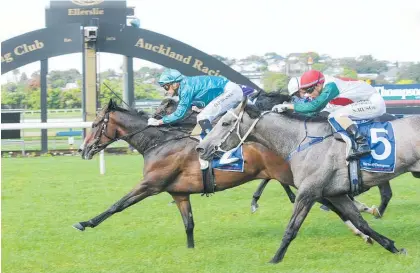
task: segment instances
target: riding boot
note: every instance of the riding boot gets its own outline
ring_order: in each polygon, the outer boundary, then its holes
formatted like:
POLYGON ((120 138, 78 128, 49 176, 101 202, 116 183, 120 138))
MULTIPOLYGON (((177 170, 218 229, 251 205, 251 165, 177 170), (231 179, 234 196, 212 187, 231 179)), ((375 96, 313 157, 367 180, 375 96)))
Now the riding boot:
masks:
POLYGON ((347 133, 354 139, 355 145, 354 149, 351 150, 348 156, 347 160, 352 160, 367 155, 371 153, 370 147, 368 142, 366 136, 362 135, 358 129, 357 125, 355 124, 351 124, 346 130, 347 133))
MULTIPOLYGON (((200 135, 200 142, 204 139, 207 134, 212 130, 212 126, 210 121, 208 119, 197 121, 200 126, 202 130, 202 132, 200 135)), ((209 165, 209 161, 202 159, 199 156, 200 167, 202 171, 203 171, 207 170, 209 165)), ((203 173, 203 179, 204 177, 204 171, 203 173)))

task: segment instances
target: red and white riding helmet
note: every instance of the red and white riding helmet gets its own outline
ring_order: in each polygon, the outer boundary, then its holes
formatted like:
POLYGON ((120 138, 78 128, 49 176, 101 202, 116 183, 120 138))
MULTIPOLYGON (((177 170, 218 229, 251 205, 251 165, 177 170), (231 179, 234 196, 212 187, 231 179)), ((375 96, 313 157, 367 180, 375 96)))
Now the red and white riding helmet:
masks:
POLYGON ((325 82, 325 78, 322 72, 321 72, 317 70, 310 70, 308 71, 307 71, 301 76, 300 85, 301 83, 300 88, 305 89, 310 88, 315 86, 319 83, 321 83, 321 84, 325 82))

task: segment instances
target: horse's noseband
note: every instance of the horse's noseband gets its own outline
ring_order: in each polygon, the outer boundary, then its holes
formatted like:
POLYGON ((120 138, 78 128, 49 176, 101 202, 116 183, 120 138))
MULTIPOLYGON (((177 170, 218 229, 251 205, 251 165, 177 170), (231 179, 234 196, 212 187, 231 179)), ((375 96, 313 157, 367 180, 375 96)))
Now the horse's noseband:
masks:
MULTIPOLYGON (((102 148, 104 148, 114 142, 118 140, 119 140, 116 136, 117 133, 115 131, 115 136, 113 137, 109 137, 111 136, 107 135, 107 127, 109 120, 109 112, 106 112, 103 119, 101 121, 102 124, 101 125, 100 133, 95 138, 93 143, 92 146, 93 149, 99 150, 102 148), (106 143, 100 143, 102 136, 104 136, 110 140, 106 143)), ((98 125, 94 125, 93 128, 94 128, 98 125)))

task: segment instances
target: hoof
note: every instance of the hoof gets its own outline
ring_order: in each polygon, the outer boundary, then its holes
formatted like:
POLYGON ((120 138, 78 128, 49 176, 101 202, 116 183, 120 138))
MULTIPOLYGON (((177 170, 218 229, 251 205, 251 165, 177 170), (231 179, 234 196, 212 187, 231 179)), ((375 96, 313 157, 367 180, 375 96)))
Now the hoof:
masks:
POLYGON ((364 239, 365 243, 372 245, 374 244, 374 242, 372 238, 368 236, 365 238, 364 239))
POLYGON ((403 249, 400 249, 399 254, 402 255, 407 255, 408 254, 406 249, 405 248, 401 248, 403 249))
POLYGON ((84 231, 85 229, 86 228, 79 223, 77 223, 72 226, 72 227, 80 231, 84 231))
POLYGON ((253 205, 251 205, 251 212, 254 213, 256 212, 259 207, 259 205, 257 204, 253 205))
POLYGON ((379 210, 379 209, 374 206, 372 208, 372 213, 376 219, 378 219, 382 218, 382 216, 379 210))
POLYGON ((269 263, 274 264, 278 264, 280 261, 281 260, 277 261, 273 258, 273 259, 269 261, 269 263))

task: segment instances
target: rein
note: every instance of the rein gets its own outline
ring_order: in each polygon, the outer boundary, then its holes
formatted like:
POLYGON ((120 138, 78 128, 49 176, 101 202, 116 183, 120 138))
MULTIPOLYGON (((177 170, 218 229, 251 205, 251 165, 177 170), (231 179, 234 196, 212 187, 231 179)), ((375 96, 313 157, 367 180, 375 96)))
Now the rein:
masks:
MULTIPOLYGON (((240 141, 238 145, 230 151, 233 151, 237 149, 244 143, 246 139, 255 127, 258 122, 262 117, 268 113, 271 113, 271 111, 266 111, 262 113, 258 118, 254 120, 247 132, 241 138, 240 131, 240 123, 242 120, 245 109, 243 109, 238 116, 231 110, 227 111, 236 118, 236 121, 225 137, 223 137, 219 145, 215 147, 216 151, 220 151, 225 153, 228 152, 220 148, 221 145, 224 144, 229 137, 236 129, 236 133, 240 141)), ((307 124, 308 119, 305 119, 304 124, 305 132, 305 136, 299 144, 297 148, 296 148, 290 153, 286 159, 286 161, 290 161, 291 157, 295 154, 304 150, 314 145, 323 141, 328 138, 333 136, 333 133, 329 134, 325 136, 314 136, 308 135, 307 124), (302 144, 307 138, 311 139, 310 141, 302 145, 302 144)))
POLYGON ((305 132, 305 136, 299 144, 297 148, 291 152, 289 154, 287 158, 286 157, 286 161, 290 161, 291 157, 295 154, 304 150, 305 150, 311 146, 321 142, 330 137, 333 136, 333 133, 329 134, 325 136, 312 136, 308 135, 307 124, 307 120, 309 119, 305 119, 304 124, 305 132), (302 145, 302 144, 307 138, 311 139, 310 141, 302 145))
POLYGON ((228 152, 220 148, 223 143, 224 145, 224 143, 235 130, 236 128, 236 133, 240 141, 236 147, 231 150, 235 150, 239 148, 246 140, 249 135, 255 127, 258 122, 259 121, 260 121, 262 117, 268 113, 272 112, 270 111, 266 111, 262 113, 261 114, 258 118, 254 120, 247 132, 245 133, 243 137, 241 137, 240 132, 240 122, 242 121, 243 115, 245 111, 245 107, 240 113, 238 117, 232 110, 227 111, 236 118, 236 122, 235 123, 224 138, 221 141, 219 145, 215 147, 216 151, 220 151, 225 153, 228 152))
POLYGON ((169 125, 169 128, 165 130, 162 128, 157 128, 153 126, 147 126, 144 128, 136 130, 120 137, 112 137, 107 134, 106 129, 108 124, 109 118, 109 112, 107 112, 104 117, 101 121, 102 123, 102 127, 99 134, 95 139, 93 145, 97 150, 103 149, 115 142, 121 140, 126 140, 131 137, 135 135, 143 132, 150 128, 154 128, 162 132, 176 131, 175 130, 188 134, 183 136, 179 136, 158 142, 146 149, 144 152, 145 153, 151 150, 164 143, 169 142, 174 140, 178 140, 191 137, 190 134, 181 127, 175 127, 169 125), (111 140, 105 143, 99 143, 102 135, 111 140))

